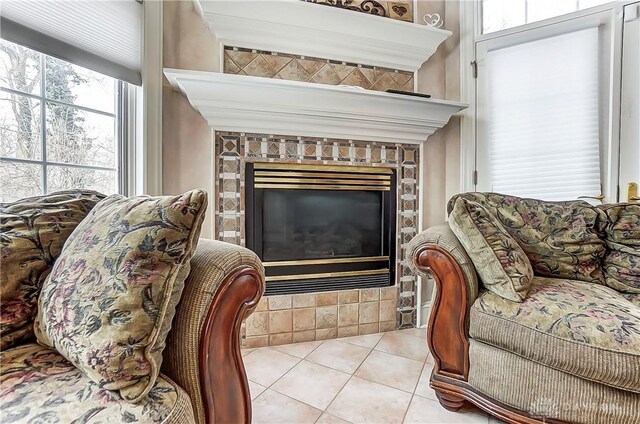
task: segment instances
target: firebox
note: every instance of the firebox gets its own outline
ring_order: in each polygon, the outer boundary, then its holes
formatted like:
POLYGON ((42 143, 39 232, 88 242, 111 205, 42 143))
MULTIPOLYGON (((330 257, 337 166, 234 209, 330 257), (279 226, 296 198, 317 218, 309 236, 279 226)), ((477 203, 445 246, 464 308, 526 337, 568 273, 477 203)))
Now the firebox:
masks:
POLYGON ((394 169, 378 167, 313 165, 274 163, 247 163, 245 178, 246 212, 246 245, 258 255, 264 264, 266 273, 266 294, 287 294, 357 288, 380 287, 393 285, 395 270, 396 177, 394 169))

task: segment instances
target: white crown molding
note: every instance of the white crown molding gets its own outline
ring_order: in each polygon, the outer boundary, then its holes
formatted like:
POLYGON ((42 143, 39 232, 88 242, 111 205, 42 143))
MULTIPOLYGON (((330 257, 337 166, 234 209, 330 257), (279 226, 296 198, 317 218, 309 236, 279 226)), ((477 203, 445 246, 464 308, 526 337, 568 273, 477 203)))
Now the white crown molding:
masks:
POLYGON ((415 72, 436 50, 439 45, 453 33, 448 31, 408 22, 391 19, 298 0, 201 0, 200 4, 204 19, 216 37, 223 45, 299 55, 415 72))
POLYGON ((438 129, 444 126, 453 114, 468 106, 461 103, 367 90, 356 87, 336 86, 284 80, 208 72, 172 69, 165 69, 164 72, 170 83, 185 94, 193 107, 205 118, 213 130, 292 135, 401 143, 422 143, 438 129))

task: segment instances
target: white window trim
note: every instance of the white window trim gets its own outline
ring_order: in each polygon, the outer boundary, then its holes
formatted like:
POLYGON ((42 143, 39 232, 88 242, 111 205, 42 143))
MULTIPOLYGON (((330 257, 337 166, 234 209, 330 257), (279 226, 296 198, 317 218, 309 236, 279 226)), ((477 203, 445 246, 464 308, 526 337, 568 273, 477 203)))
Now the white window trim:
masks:
POLYGON ((461 150, 460 155, 460 192, 475 191, 474 176, 476 157, 476 100, 474 70, 472 63, 475 59, 475 42, 481 28, 480 1, 460 1, 460 101, 470 106, 460 113, 461 118, 460 123, 461 150))
POLYGON ((162 181, 162 98, 163 68, 163 7, 161 1, 144 1, 143 6, 143 14, 142 83, 142 87, 131 87, 129 99, 129 125, 128 132, 131 141, 128 147, 129 162, 128 176, 128 195, 135 195, 145 194, 152 195, 158 195, 163 194, 162 181))
POLYGON ((577 17, 586 16, 604 11, 613 10, 616 16, 613 23, 612 34, 612 45, 613 53, 611 86, 609 91, 611 111, 609 125, 609 145, 605 181, 609 182, 604 192, 609 193, 610 201, 615 201, 618 190, 617 174, 619 159, 618 155, 619 135, 619 127, 616 123, 620 116, 620 95, 622 56, 622 15, 624 7, 639 0, 626 0, 614 2, 556 17, 486 34, 480 34, 481 24, 481 1, 461 1, 460 6, 460 78, 461 102, 469 104, 469 108, 461 113, 460 192, 475 191, 474 174, 476 167, 476 141, 477 135, 476 120, 477 112, 476 83, 473 73, 474 69, 472 64, 476 57, 476 42, 519 32, 534 28, 542 28, 551 24, 571 20, 577 17))

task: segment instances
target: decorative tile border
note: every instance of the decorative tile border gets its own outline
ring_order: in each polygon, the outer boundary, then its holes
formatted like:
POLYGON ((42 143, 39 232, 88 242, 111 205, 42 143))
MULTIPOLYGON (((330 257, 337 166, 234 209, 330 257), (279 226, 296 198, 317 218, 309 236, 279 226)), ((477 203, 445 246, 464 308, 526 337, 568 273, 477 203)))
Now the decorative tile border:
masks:
POLYGON ((277 162, 286 163, 364 165, 396 168, 397 176, 397 250, 396 284, 398 294, 396 308, 396 327, 401 328, 415 327, 416 321, 416 278, 412 273, 406 260, 406 249, 409 242, 418 232, 418 191, 419 147, 415 145, 343 140, 307 137, 221 132, 215 132, 216 193, 215 206, 215 234, 219 240, 245 246, 245 216, 244 203, 245 162, 277 162))
POLYGON ((413 73, 405 71, 393 70, 330 60, 280 53, 276 53, 230 47, 225 47, 224 54, 224 73, 281 79, 332 85, 349 85, 377 91, 384 91, 390 89, 414 92, 413 73))

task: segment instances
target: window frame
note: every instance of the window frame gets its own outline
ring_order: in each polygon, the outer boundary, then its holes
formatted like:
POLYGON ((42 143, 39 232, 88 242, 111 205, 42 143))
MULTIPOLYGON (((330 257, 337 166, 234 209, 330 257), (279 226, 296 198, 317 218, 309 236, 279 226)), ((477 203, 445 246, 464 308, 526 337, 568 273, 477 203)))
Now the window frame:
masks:
POLYGON ((529 19, 529 10, 528 6, 530 2, 536 0, 524 0, 524 14, 525 23, 523 24, 485 33, 484 30, 484 10, 483 5, 485 0, 478 0, 479 14, 479 22, 478 33, 481 35, 487 35, 511 29, 520 28, 527 25, 550 20, 552 19, 559 18, 579 12, 593 10, 604 6, 608 9, 613 1, 609 0, 598 5, 585 7, 586 8, 580 8, 580 2, 585 0, 575 0, 575 4, 576 10, 563 14, 557 15, 544 19, 527 22, 529 19))
POLYGON ((510 28, 485 34, 481 34, 482 26, 481 2, 460 2, 460 79, 461 101, 469 104, 469 108, 461 115, 460 192, 476 191, 477 187, 477 169, 478 153, 477 149, 478 133, 478 115, 477 80, 474 74, 477 64, 477 42, 513 35, 533 29, 544 31, 544 27, 565 23, 570 26, 575 19, 604 12, 610 12, 614 15, 611 31, 611 39, 612 59, 610 64, 611 82, 607 91, 611 113, 609 119, 609 139, 600 141, 611 145, 604 160, 607 164, 604 172, 608 174, 602 179, 608 181, 608 187, 602 187, 608 195, 607 201, 616 201, 618 197, 618 182, 616 178, 619 160, 618 149, 619 143, 620 95, 622 56, 622 42, 623 10, 626 5, 637 3, 638 0, 626 0, 612 2, 563 15, 510 28))
MULTIPOLYGON (((612 71, 614 61, 619 60, 612 49, 617 18, 612 11, 607 9, 603 11, 595 11, 577 16, 573 14, 563 15, 569 17, 555 22, 547 22, 546 25, 532 27, 497 37, 479 37, 475 44, 476 58, 479 70, 475 81, 478 98, 476 102, 476 147, 478 151, 476 155, 476 169, 479 173, 476 182, 476 189, 483 191, 490 191, 490 172, 487 130, 488 121, 485 101, 489 96, 484 85, 480 83, 487 76, 484 64, 485 57, 488 51, 555 37, 590 28, 598 28, 598 51, 599 55, 598 86, 599 99, 598 105, 600 163, 600 187, 599 192, 580 193, 585 196, 598 196, 605 193, 607 201, 614 201, 617 192, 612 187, 614 177, 609 159, 612 152, 617 151, 617 133, 614 118, 617 112, 616 102, 612 101, 614 86, 619 85, 612 71)), ((544 126, 546 122, 537 122, 537 126, 544 126)))
MULTIPOLYGON (((129 191, 128 172, 129 118, 129 84, 123 81, 115 79, 116 83, 115 92, 115 103, 113 113, 48 98, 46 94, 46 61, 49 54, 40 53, 39 64, 41 75, 39 83, 40 93, 36 94, 23 92, 6 87, 0 87, 0 92, 12 95, 28 97, 39 101, 40 123, 40 159, 31 159, 0 156, 0 162, 9 163, 18 163, 38 165, 42 167, 41 181, 43 195, 49 194, 47 170, 48 166, 57 166, 71 168, 116 172, 118 194, 127 195, 129 191), (47 157, 47 104, 54 104, 108 117, 114 119, 115 129, 114 133, 116 153, 115 168, 93 165, 87 165, 50 161, 47 157)), ((20 46, 28 49, 30 47, 20 46)), ((55 58, 51 57, 56 60, 62 60, 55 58)))

